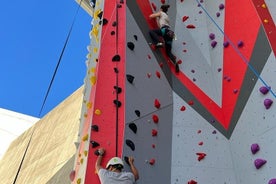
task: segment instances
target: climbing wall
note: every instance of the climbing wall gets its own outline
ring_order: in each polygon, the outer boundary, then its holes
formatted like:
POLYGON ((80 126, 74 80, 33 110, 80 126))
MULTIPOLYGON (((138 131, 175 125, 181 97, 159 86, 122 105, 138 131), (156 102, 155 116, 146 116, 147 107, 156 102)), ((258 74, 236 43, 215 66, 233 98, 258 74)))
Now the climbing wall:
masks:
MULTIPOLYGON (((106 0, 97 2, 94 11, 93 28, 91 32, 91 43, 88 47, 87 74, 85 78, 85 93, 78 151, 75 167, 71 174, 71 178, 74 183, 99 183, 94 167, 96 158, 94 152, 100 147, 106 148, 106 154, 103 161, 103 165, 113 156, 127 157, 133 155, 141 178, 136 183, 165 183, 212 184, 216 183, 233 184, 261 183, 276 184, 276 178, 276 149, 276 119, 275 114, 276 82, 274 78, 276 70, 276 31, 274 22, 276 18, 276 7, 273 0, 230 0, 135 0, 106 0), (176 73, 163 48, 155 49, 150 44, 149 30, 157 27, 155 20, 148 19, 150 14, 159 10, 160 6, 165 3, 170 4, 169 12, 171 27, 176 35, 172 51, 180 68, 180 72, 176 73)), ((130 170, 126 163, 125 169, 130 170)))

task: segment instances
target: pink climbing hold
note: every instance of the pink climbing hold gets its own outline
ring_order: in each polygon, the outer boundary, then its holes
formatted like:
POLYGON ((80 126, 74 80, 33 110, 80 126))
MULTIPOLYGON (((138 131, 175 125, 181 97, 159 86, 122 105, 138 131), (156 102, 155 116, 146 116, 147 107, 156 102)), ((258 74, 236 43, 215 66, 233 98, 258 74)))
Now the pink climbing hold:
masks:
POLYGON ((158 109, 159 109, 161 105, 158 99, 155 99, 154 104, 154 106, 158 109))
POLYGON ((269 109, 273 103, 274 102, 270 99, 265 99, 264 101, 264 105, 266 109, 269 109))
POLYGON ((274 178, 270 180, 268 184, 276 184, 276 178, 274 178))
POLYGON ((158 132, 156 129, 152 129, 152 136, 157 136, 158 132))
POLYGON ((251 150, 252 154, 256 154, 260 149, 259 145, 256 143, 255 143, 251 145, 251 150))
POLYGON ((191 29, 195 29, 196 27, 194 25, 190 24, 186 26, 186 28, 191 29))
POLYGON ((259 91, 264 95, 268 93, 270 89, 270 87, 263 86, 259 88, 259 91))
POLYGON ((183 16, 182 18, 182 22, 184 22, 190 17, 188 16, 183 16))
POLYGON ((159 71, 156 71, 156 75, 159 79, 161 76, 161 75, 159 71))
POLYGON ((76 173, 74 169, 73 172, 72 170, 69 176, 70 180, 73 182, 75 178, 76 173))
POLYGON ((153 122, 157 124, 159 121, 159 120, 158 116, 154 114, 152 117, 153 121, 153 122))
POLYGON ((256 159, 254 162, 256 169, 260 169, 267 161, 263 159, 256 159))
POLYGON ((196 184, 198 183, 194 180, 190 180, 189 182, 188 180, 188 184, 196 184))
POLYGON ((152 158, 149 162, 150 165, 154 165, 155 163, 155 159, 152 158))

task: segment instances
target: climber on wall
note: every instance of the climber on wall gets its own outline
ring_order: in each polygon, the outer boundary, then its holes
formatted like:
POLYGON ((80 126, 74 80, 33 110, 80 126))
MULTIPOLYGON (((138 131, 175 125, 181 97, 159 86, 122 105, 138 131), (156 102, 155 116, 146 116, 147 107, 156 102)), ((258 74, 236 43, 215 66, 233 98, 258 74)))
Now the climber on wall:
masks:
POLYGON ((122 171, 124 166, 124 164, 122 160, 118 157, 114 157, 109 160, 105 168, 104 169, 101 165, 102 159, 105 153, 105 148, 101 148, 97 150, 97 154, 98 156, 96 161, 95 168, 100 180, 101 184, 131 184, 135 183, 135 181, 139 179, 139 176, 138 171, 134 165, 134 158, 129 156, 128 161, 131 170, 131 172, 126 172, 122 171))
POLYGON ((167 13, 170 6, 171 5, 162 5, 159 11, 150 15, 149 18, 152 19, 156 19, 159 28, 157 29, 150 30, 149 33, 152 39, 154 45, 158 48, 165 46, 166 53, 167 55, 174 64, 175 66, 176 72, 179 72, 179 67, 177 63, 176 62, 175 57, 171 52, 172 46, 172 42, 175 36, 174 32, 170 29, 169 21, 169 17, 167 13), (161 39, 162 37, 165 43, 165 44, 162 41, 161 39))

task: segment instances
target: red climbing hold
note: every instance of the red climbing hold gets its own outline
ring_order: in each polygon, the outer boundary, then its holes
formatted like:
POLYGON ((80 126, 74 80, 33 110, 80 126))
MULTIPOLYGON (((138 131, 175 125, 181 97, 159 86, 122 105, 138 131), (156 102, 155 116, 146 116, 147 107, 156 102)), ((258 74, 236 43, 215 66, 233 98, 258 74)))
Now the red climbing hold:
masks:
POLYGON ((151 57, 148 53, 148 59, 151 59, 151 57))
POLYGON ((156 11, 157 9, 156 5, 153 3, 151 3, 153 10, 156 11))
POLYGON ((191 99, 188 103, 190 105, 194 105, 194 103, 191 99))
POLYGON ((161 63, 159 64, 160 68, 163 68, 163 63, 161 63))
POLYGON ((180 109, 181 111, 185 111, 186 109, 185 105, 184 107, 183 105, 180 109))
POLYGON ((155 163, 155 159, 151 159, 149 162, 150 165, 154 165, 155 163))
POLYGON ((194 25, 190 24, 186 26, 186 28, 191 29, 195 29, 196 27, 194 25))
POLYGON ((158 132, 157 130, 153 129, 152 130, 152 136, 157 136, 158 132))
POLYGON ((184 22, 190 17, 188 16, 183 16, 182 21, 183 22, 184 22))
POLYGON ((201 142, 198 143, 198 145, 202 146, 203 144, 202 140, 201 142))
POLYGON ((158 109, 159 109, 161 105, 158 99, 155 99, 154 104, 154 106, 158 109))
POLYGON ((156 75, 159 79, 161 76, 161 75, 159 71, 156 71, 156 75))
POLYGON ((163 4, 165 4, 165 0, 161 0, 159 1, 163 4))
POLYGON ((191 180, 187 182, 189 183, 187 184, 197 184, 197 182, 193 180, 191 180))
POLYGON ((201 132, 201 130, 198 130, 197 133, 200 134, 201 132))
POLYGON ((152 117, 153 121, 153 122, 157 124, 159 121, 159 120, 158 116, 154 114, 152 117))
POLYGON ((205 158, 206 154, 204 153, 196 153, 197 156, 198 154, 198 161, 200 161, 205 158))
POLYGON ((154 144, 152 144, 152 148, 156 148, 156 145, 154 144))
POLYGON ((180 58, 177 62, 177 64, 182 64, 182 60, 180 58))

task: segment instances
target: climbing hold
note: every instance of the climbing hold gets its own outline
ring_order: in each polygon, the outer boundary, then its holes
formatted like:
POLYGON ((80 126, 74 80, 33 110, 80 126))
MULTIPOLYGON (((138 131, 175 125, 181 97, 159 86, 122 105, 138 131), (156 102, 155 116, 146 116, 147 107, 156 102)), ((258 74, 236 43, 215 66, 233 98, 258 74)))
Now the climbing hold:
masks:
POLYGON ((158 132, 156 129, 152 129, 152 136, 157 136, 158 132))
POLYGON ((190 24, 186 26, 186 28, 191 29, 195 29, 196 27, 194 25, 190 24))
POLYGON ((159 121, 159 120, 158 116, 154 114, 152 117, 153 121, 153 122, 157 124, 159 121))
POLYGON ((80 164, 83 164, 83 158, 80 159, 80 164))
POLYGON ((130 50, 134 50, 135 46, 133 42, 129 42, 128 41, 127 46, 130 50))
POLYGON ((256 143, 255 143, 251 145, 251 150, 252 154, 256 154, 260 149, 259 145, 256 143))
POLYGON ((204 153, 196 153, 197 156, 198 154, 198 161, 200 161, 205 158, 206 154, 204 153))
POLYGON ((92 103, 90 102, 89 101, 86 105, 86 106, 89 110, 92 106, 92 103))
POLYGON ((259 91, 264 95, 268 93, 270 89, 270 87, 263 86, 259 88, 259 91))
POLYGON ((194 103, 191 99, 189 102, 188 100, 188 104, 191 106, 195 104, 194 103))
POLYGON ((156 11, 157 9, 156 5, 153 3, 151 3, 153 10, 156 11))
POLYGON ((159 71, 156 71, 156 75, 159 79, 161 76, 161 75, 159 71))
POLYGON ((254 162, 256 169, 260 169, 267 161, 263 159, 256 159, 254 162))
POLYGON ((188 184, 196 184, 198 183, 194 180, 190 180, 189 182, 188 180, 188 184))
POLYGON ((269 21, 266 19, 263 20, 264 23, 268 23, 269 21))
POLYGON ((229 46, 229 42, 227 41, 226 40, 223 44, 224 48, 227 48, 229 46))
POLYGON ((220 12, 217 12, 216 15, 218 17, 220 17, 220 12))
POLYGON ((116 106, 117 107, 121 107, 122 103, 118 100, 113 100, 113 102, 116 106))
POLYGON ((84 152, 84 156, 87 157, 88 153, 88 151, 86 149, 84 152))
POLYGON ((209 36, 210 39, 213 40, 215 39, 215 34, 214 33, 210 33, 209 36))
POLYGON ((120 94, 122 92, 122 88, 117 86, 114 86, 114 90, 115 89, 117 94, 120 94))
POLYGON ((115 35, 115 31, 111 31, 110 35, 111 33, 111 35, 115 35))
POLYGON ((165 4, 165 0, 161 0, 159 1, 163 4, 165 4))
POLYGON ((129 127, 136 135, 137 131, 137 127, 135 123, 131 123, 130 122, 129 127))
POLYGON ((81 178, 78 178, 77 180, 77 184, 81 184, 81 178))
POLYGON ((102 22, 104 26, 105 25, 109 22, 108 21, 105 17, 102 22))
POLYGON ((151 59, 151 57, 148 53, 148 59, 151 59))
POLYGON ((131 140, 127 139, 125 140, 127 141, 125 141, 128 147, 129 146, 130 147, 133 152, 135 150, 135 146, 133 142, 131 140))
POLYGON ((201 142, 198 143, 198 145, 202 146, 203 144, 202 140, 201 142))
POLYGON ((183 61, 180 59, 176 62, 178 65, 182 64, 183 61))
POLYGON ((95 141, 90 141, 90 142, 92 146, 92 148, 95 148, 101 145, 95 141))
POLYGON ((216 134, 217 133, 215 129, 212 133, 212 134, 216 134))
POLYGON ((128 82, 132 84, 134 80, 134 76, 133 76, 129 74, 127 74, 126 77, 128 81, 128 82))
POLYGON ((159 64, 160 68, 163 68, 163 63, 162 62, 159 64))
POLYGON ((270 99, 265 99, 264 101, 264 105, 266 109, 269 109, 273 103, 274 102, 270 99))
POLYGON ((90 80, 91 85, 95 85, 96 83, 96 76, 92 76, 91 75, 90 80))
POLYGON ((182 18, 182 22, 184 22, 190 17, 188 16, 183 16, 182 18))
POLYGON ((156 145, 154 144, 152 144, 152 148, 156 148, 156 145))
POLYGON ((217 41, 212 41, 211 44, 212 48, 215 48, 217 44, 217 41))
POLYGON ((117 22, 115 20, 112 24, 113 27, 116 27, 117 26, 117 22))
POLYGON ((135 115, 136 113, 137 117, 140 117, 140 111, 139 110, 135 110, 135 115))
POLYGON ((238 89, 234 89, 233 92, 235 94, 239 93, 238 92, 238 89))
POLYGON ((201 132, 201 130, 198 130, 197 133, 200 134, 201 132))
POLYGON ((158 109, 159 109, 161 105, 158 99, 155 99, 154 104, 154 106, 158 109))
POLYGON ((72 182, 74 181, 76 172, 75 171, 74 169, 72 172, 71 170, 69 177, 72 182))
POLYGON ((150 165, 154 165, 155 163, 155 159, 152 158, 149 162, 150 165))
POLYGON ((276 184, 276 178, 274 178, 270 180, 268 184, 276 184))
POLYGON ((196 79, 195 78, 192 79, 195 83, 196 79))
POLYGON ((223 5, 225 4, 220 4, 219 7, 220 10, 223 10, 225 6, 223 5))
POLYGON ((103 12, 104 11, 100 11, 101 12, 98 12, 97 16, 100 20, 102 18, 103 12))
POLYGON ((240 48, 244 46, 244 45, 243 41, 239 40, 241 41, 238 41, 237 46, 240 48))
POLYGON ((98 125, 92 125, 91 127, 92 131, 98 132, 99 130, 99 129, 98 125))
POLYGON ((218 68, 217 71, 220 72, 223 70, 220 68, 218 68))
POLYGON ((117 8, 121 8, 123 6, 121 4, 117 4, 117 8))
POLYGON ((151 77, 151 73, 147 73, 147 77, 150 78, 151 77))
POLYGON ((87 134, 82 137, 82 141, 87 141, 88 139, 88 134, 87 134))
POLYGON ((195 70, 193 69, 190 71, 193 73, 195 73, 195 70))
POLYGON ((138 36, 136 35, 134 35, 134 39, 137 41, 138 40, 138 36))
POLYGON ((185 111, 186 109, 185 105, 184 107, 183 105, 180 109, 180 111, 185 111))
POLYGON ((101 110, 97 109, 96 108, 95 113, 96 115, 100 115, 101 114, 101 110))
POLYGON ((116 54, 118 55, 115 55, 112 59, 113 62, 117 62, 120 61, 120 55, 116 54))
POLYGON ((117 69, 115 66, 114 71, 115 73, 119 73, 118 67, 117 69))

